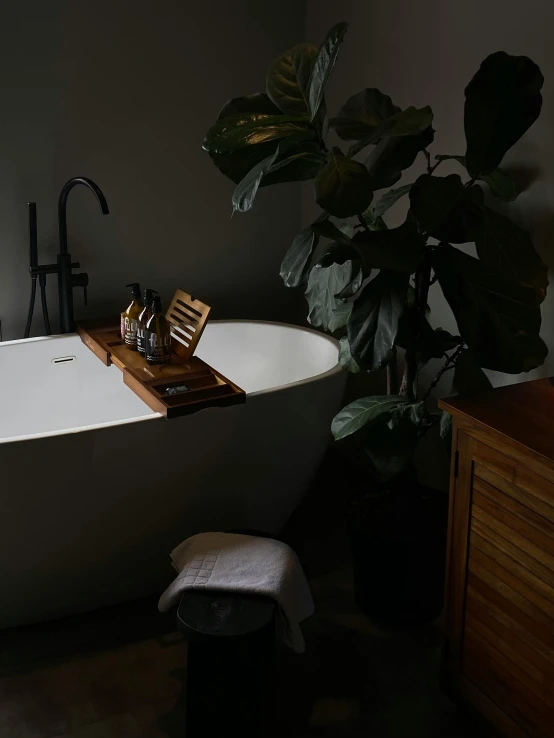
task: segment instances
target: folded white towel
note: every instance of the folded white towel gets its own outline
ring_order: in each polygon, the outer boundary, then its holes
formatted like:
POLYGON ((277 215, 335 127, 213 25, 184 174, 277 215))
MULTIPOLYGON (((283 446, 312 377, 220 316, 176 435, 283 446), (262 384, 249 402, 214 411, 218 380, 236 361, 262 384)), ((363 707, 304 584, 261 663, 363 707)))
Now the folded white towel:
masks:
POLYGON ((297 652, 301 653, 306 649, 299 623, 314 613, 314 606, 312 596, 302 568, 295 553, 287 544, 271 539, 239 534, 210 532, 195 535, 187 539, 171 552, 172 564, 180 573, 159 599, 159 611, 166 611, 179 602, 184 591, 188 589, 204 589, 264 595, 274 599, 278 606, 277 626, 280 637, 297 652))

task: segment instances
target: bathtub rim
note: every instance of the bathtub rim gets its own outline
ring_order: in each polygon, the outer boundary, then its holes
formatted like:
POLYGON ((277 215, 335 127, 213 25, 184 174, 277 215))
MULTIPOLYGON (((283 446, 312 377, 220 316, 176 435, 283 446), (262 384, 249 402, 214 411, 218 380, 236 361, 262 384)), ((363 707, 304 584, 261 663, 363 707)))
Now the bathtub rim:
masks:
MULTIPOLYGON (((310 383, 322 381, 343 371, 338 359, 339 341, 332 337, 311 327, 276 321, 244 319, 222 319, 211 321, 216 324, 237 323, 248 323, 256 325, 266 325, 282 327, 317 335, 320 339, 328 342, 337 349, 337 363, 332 367, 325 371, 306 378, 267 389, 259 390, 246 394, 247 399, 260 395, 273 393, 310 383)), ((74 427, 73 428, 0 438, 0 444, 35 440, 45 438, 80 433, 118 426, 163 418, 160 413, 150 410, 147 414, 125 419, 74 427)), ((0 350, 5 346, 73 337, 78 337, 77 332, 67 334, 54 334, 47 336, 38 336, 1 342, 0 350)))

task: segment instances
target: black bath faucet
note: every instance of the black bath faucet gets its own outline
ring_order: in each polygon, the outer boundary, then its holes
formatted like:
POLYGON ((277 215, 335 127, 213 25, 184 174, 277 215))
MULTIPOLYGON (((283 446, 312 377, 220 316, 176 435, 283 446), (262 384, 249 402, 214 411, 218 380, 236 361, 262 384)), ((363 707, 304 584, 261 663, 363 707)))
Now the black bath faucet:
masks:
POLYGON ((72 273, 73 266, 71 256, 68 252, 67 239, 67 223, 66 210, 68 194, 75 185, 83 185, 89 188, 96 196, 104 215, 109 214, 108 204, 100 188, 90 179, 83 177, 74 177, 64 185, 59 196, 58 207, 59 236, 60 250, 57 259, 60 329, 60 333, 69 333, 75 330, 73 306, 73 288, 77 286, 84 288, 86 301, 86 290, 88 283, 88 274, 84 273, 76 274, 72 273))
POLYGON ((67 223, 66 210, 68 194, 74 186, 81 184, 89 188, 96 196, 104 215, 109 214, 108 204, 100 188, 91 179, 83 177, 74 177, 64 185, 59 196, 58 207, 59 233, 60 250, 57 259, 57 264, 39 265, 38 260, 36 202, 29 202, 29 225, 30 259, 29 269, 32 280, 31 298, 24 337, 29 337, 32 321, 36 291, 36 283, 38 278, 41 290, 41 298, 46 334, 51 334, 46 297, 46 278, 48 274, 56 273, 58 277, 59 310, 60 322, 60 333, 69 333, 75 330, 73 307, 73 287, 84 287, 85 305, 87 301, 87 287, 89 279, 86 273, 73 274, 73 269, 80 266, 79 262, 72 262, 67 245, 67 223))

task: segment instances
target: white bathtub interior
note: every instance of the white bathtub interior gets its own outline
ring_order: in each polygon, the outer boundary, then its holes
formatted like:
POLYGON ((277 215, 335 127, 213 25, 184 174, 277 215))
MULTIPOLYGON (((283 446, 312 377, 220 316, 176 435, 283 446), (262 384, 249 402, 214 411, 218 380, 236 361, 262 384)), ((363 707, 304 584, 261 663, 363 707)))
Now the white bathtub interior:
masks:
POLYGON ((11 342, 0 345, 0 440, 50 433, 155 415, 136 395, 123 384, 121 373, 114 367, 105 367, 81 341, 79 336, 56 336, 24 341, 11 342), (75 359, 62 363, 53 363, 60 358, 75 359))
MULTIPOLYGON (((16 438, 76 430, 93 426, 158 418, 123 382, 120 371, 114 367, 107 368, 83 344, 78 336, 72 335, 6 342, 0 346, 0 442, 16 438), (66 362, 55 363, 59 358, 68 358, 66 362)), ((198 355, 250 394, 309 379, 332 369, 337 363, 336 343, 315 332, 284 325, 244 321, 214 321, 208 325, 198 347, 198 355)))
POLYGON ((326 336, 315 331, 282 324, 246 321, 218 321, 209 323, 199 344, 197 354, 205 361, 241 387, 249 394, 272 389, 311 378, 330 370, 337 365, 337 343, 326 336))

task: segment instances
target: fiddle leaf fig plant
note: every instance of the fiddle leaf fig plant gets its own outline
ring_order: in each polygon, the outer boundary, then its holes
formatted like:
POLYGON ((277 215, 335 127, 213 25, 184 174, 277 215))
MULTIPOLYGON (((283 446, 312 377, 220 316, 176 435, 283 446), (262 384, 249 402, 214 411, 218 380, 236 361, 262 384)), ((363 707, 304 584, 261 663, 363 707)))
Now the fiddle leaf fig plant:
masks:
POLYGON ((535 250, 528 232, 507 217, 505 204, 516 199, 518 192, 510 175, 500 166, 506 153, 532 125, 541 112, 543 76, 538 66, 528 58, 497 51, 486 58, 465 89, 465 153, 430 155, 434 136, 432 108, 399 107, 381 90, 369 87, 349 97, 333 118, 328 116, 324 93, 348 26, 341 22, 330 30, 320 47, 303 43, 277 57, 268 68, 265 92, 236 98, 226 103, 205 138, 204 147, 219 170, 237 185, 232 198, 233 211, 250 211, 261 188, 277 183, 313 180, 315 200, 322 212, 295 237, 283 260, 280 274, 287 287, 305 290, 309 323, 340 339, 339 363, 349 372, 376 372, 386 367, 388 394, 360 398, 339 412, 331 426, 335 438, 357 437, 381 478, 394 477, 408 464, 418 441, 429 428, 440 421, 441 435, 448 433, 448 418, 431 414, 426 401, 446 371, 453 370, 453 390, 460 392, 480 391, 492 386, 483 369, 518 374, 542 365, 548 350, 540 336, 541 306, 548 285, 547 268, 535 250), (428 305, 429 291, 441 289, 457 323, 458 335, 436 327, 428 305), (387 221, 390 209, 401 200, 407 203, 406 220, 393 228, 387 221), (443 359, 435 377, 424 386, 420 372, 425 363, 443 359), (427 171, 414 179, 406 173, 420 155, 427 171), (447 161, 460 173, 437 175, 437 168, 447 161), (458 246, 473 243, 475 257, 458 246), (500 214, 495 203, 504 204, 500 214))

